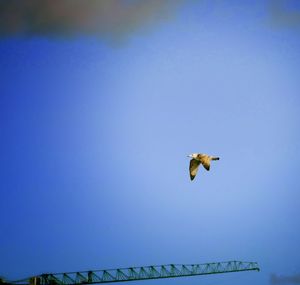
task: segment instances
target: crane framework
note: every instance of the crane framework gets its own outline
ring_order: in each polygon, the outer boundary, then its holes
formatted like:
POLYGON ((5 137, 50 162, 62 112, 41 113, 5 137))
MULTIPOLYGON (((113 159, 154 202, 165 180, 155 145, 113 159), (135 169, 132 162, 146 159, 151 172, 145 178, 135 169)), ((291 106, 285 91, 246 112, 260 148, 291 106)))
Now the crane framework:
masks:
POLYGON ((40 285, 49 285, 47 284, 56 285, 94 284, 118 282, 144 280, 192 276, 224 273, 250 271, 259 271, 258 263, 254 262, 228 261, 226 262, 209 263, 199 264, 174 264, 154 266, 148 266, 114 269, 76 272, 60 273, 53 273, 43 274, 18 281, 6 282, 7 283, 19 285, 23 284, 40 285))

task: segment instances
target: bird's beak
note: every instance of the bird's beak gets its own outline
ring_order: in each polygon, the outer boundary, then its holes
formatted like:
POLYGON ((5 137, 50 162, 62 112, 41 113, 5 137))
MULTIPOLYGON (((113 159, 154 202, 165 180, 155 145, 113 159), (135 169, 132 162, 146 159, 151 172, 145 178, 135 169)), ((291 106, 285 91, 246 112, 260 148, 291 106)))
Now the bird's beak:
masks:
POLYGON ((193 155, 188 155, 186 156, 191 158, 192 156, 193 155))

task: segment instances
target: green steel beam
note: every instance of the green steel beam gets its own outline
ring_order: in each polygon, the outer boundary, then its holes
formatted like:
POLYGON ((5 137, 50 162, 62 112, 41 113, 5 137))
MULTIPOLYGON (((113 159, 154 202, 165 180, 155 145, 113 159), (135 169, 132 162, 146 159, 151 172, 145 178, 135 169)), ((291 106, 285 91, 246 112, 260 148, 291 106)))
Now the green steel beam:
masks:
POLYGON ((227 262, 223 262, 199 264, 174 264, 155 266, 148 266, 113 269, 77 272, 59 273, 52 274, 48 273, 32 277, 18 281, 10 282, 11 284, 50 285, 64 285, 87 284, 94 284, 118 282, 143 280, 182 277, 213 274, 248 271, 259 271, 258 263, 253 262, 229 261, 227 262))

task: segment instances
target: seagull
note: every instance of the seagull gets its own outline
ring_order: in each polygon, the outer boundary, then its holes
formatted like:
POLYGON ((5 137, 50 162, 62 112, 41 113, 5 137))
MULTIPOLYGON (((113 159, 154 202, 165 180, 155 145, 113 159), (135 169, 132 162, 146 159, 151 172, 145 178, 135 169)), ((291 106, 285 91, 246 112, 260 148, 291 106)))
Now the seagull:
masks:
POLYGON ((208 172, 210 169, 210 161, 213 160, 219 160, 219 157, 210 156, 205 154, 198 153, 194 153, 187 156, 190 157, 191 157, 189 170, 190 172, 190 178, 192 181, 195 177, 197 173, 199 167, 201 163, 208 172))

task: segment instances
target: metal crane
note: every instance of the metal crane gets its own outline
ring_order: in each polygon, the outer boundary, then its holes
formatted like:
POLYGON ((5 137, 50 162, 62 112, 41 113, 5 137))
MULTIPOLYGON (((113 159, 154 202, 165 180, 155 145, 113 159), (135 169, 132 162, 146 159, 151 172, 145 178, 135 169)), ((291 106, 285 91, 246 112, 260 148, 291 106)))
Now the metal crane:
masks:
POLYGON ((118 282, 143 280, 182 277, 213 274, 248 271, 259 271, 258 263, 254 262, 228 261, 226 262, 209 263, 199 264, 169 264, 167 265, 134 267, 114 269, 100 270, 76 272, 60 273, 48 273, 39 275, 16 281, 6 282, 3 284, 12 284, 19 285, 23 284, 38 285, 64 285, 87 284, 96 284, 118 282))

